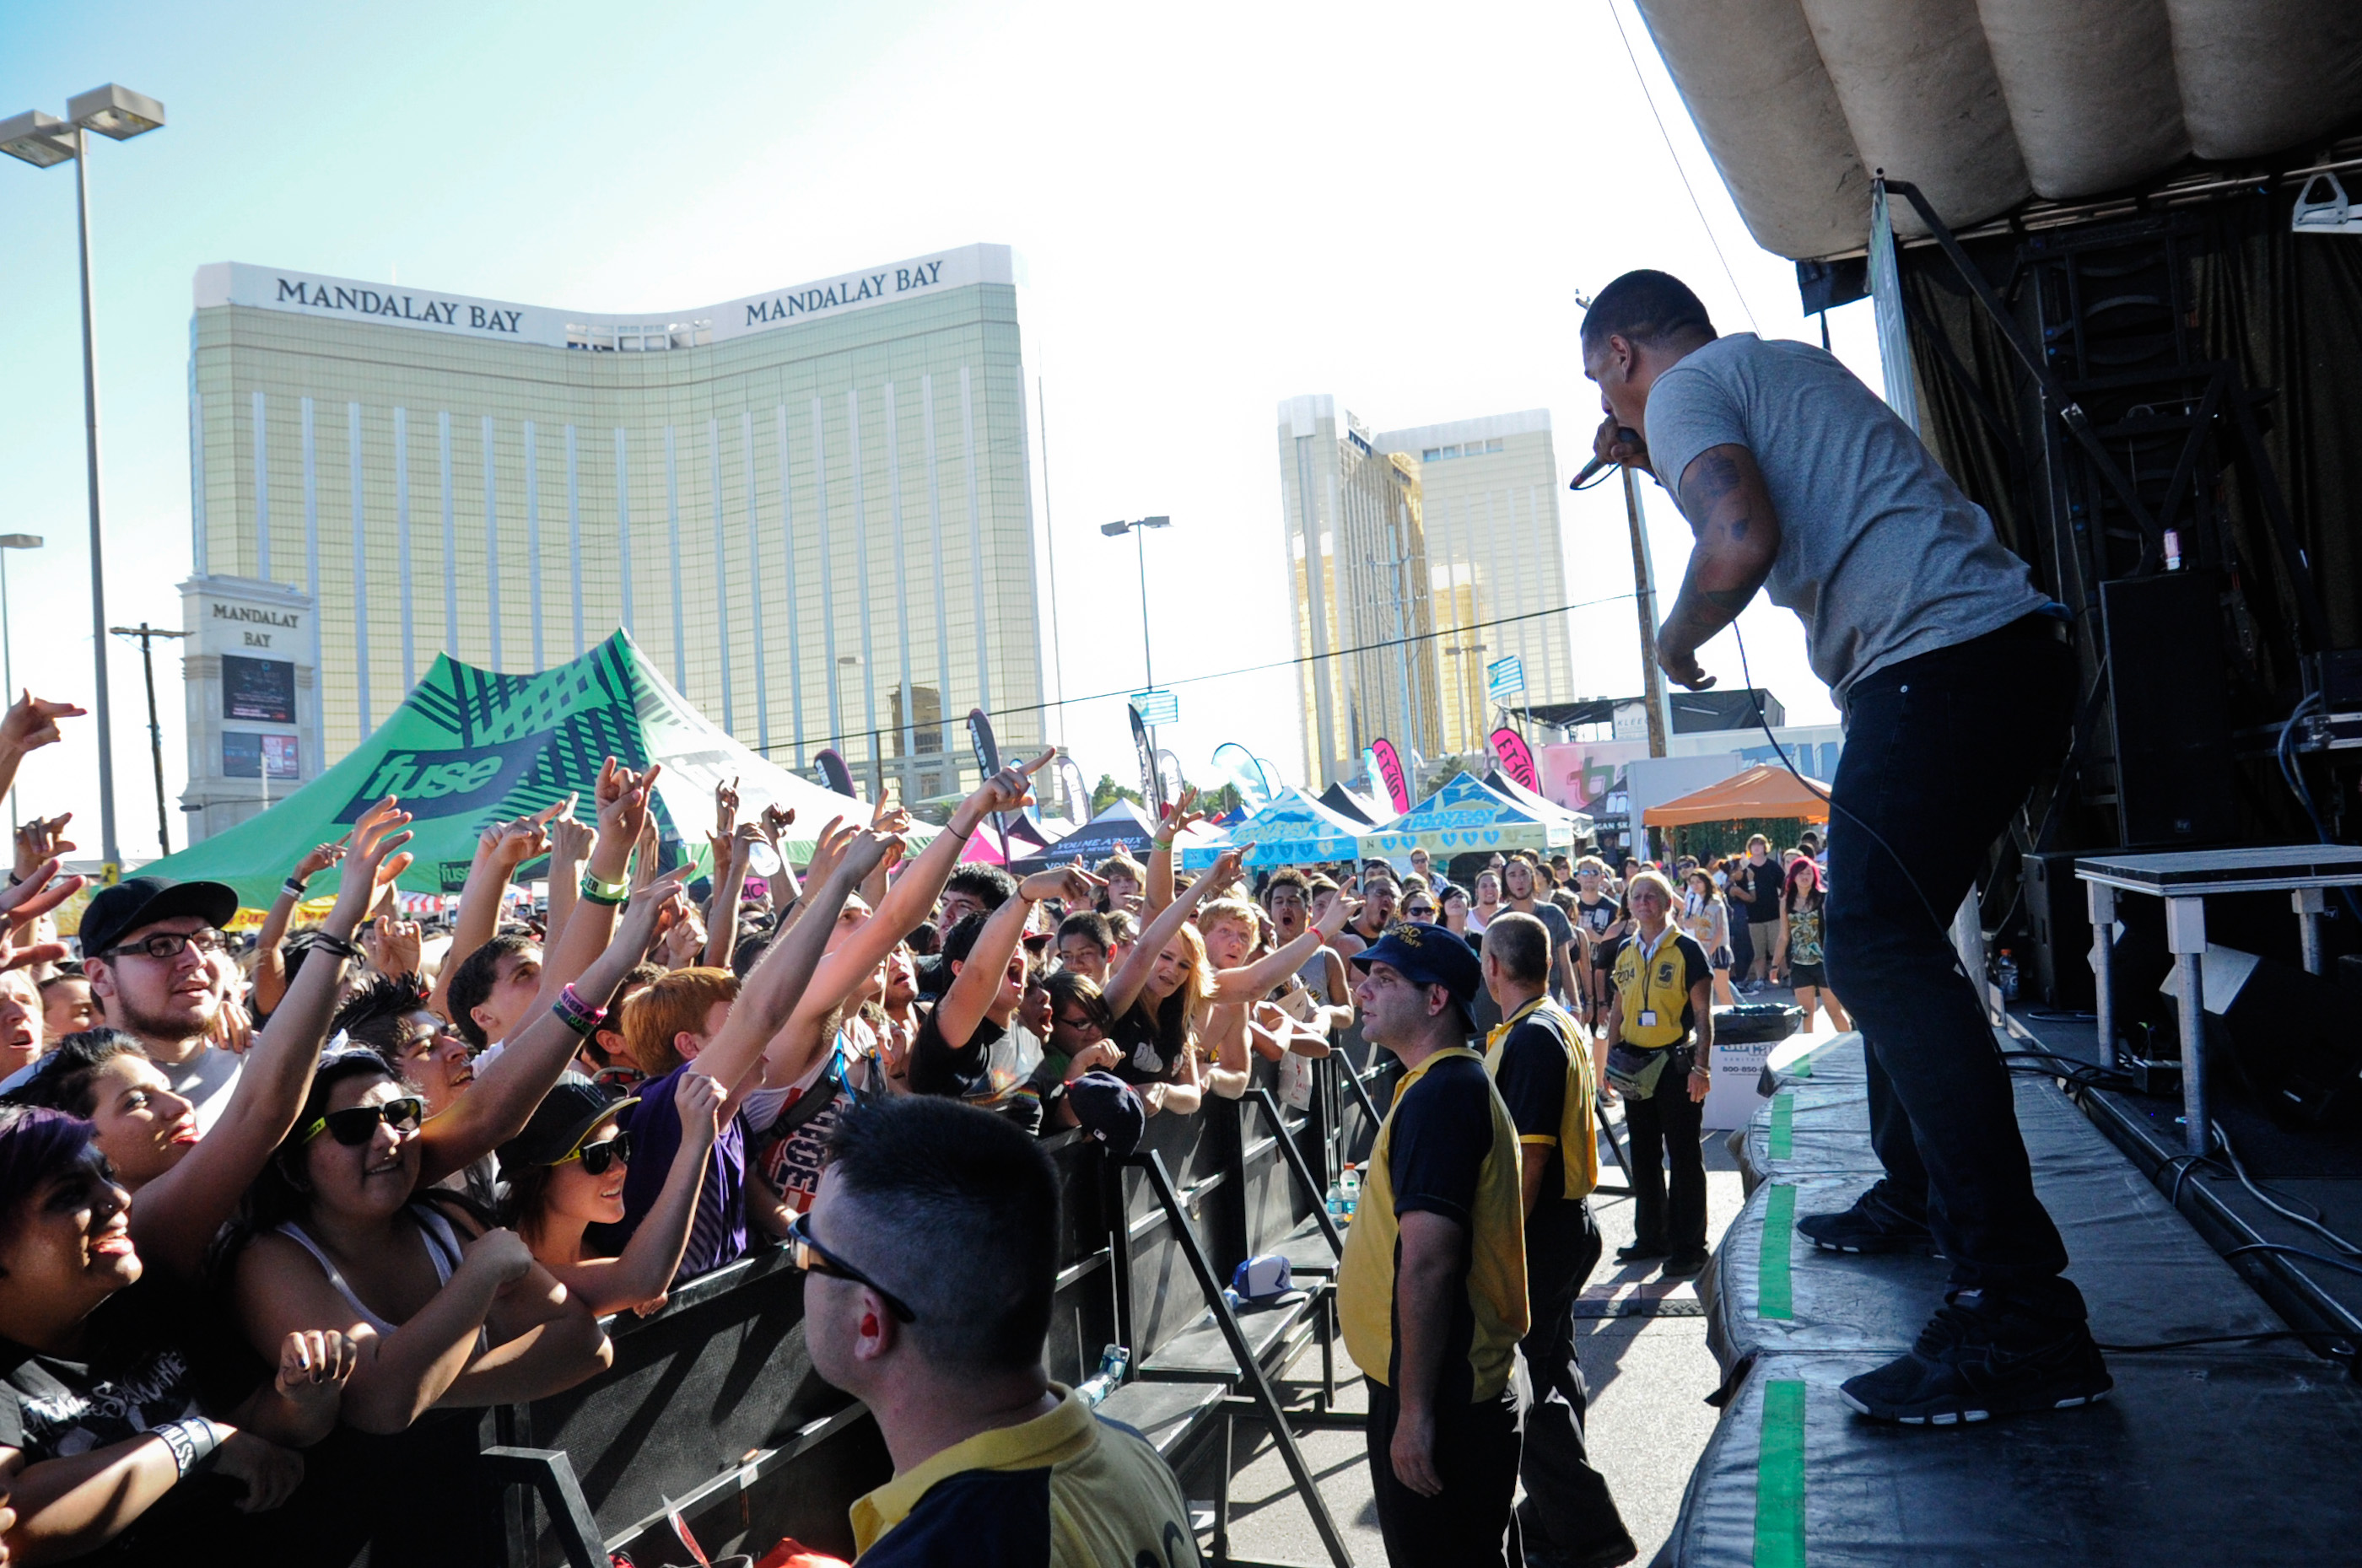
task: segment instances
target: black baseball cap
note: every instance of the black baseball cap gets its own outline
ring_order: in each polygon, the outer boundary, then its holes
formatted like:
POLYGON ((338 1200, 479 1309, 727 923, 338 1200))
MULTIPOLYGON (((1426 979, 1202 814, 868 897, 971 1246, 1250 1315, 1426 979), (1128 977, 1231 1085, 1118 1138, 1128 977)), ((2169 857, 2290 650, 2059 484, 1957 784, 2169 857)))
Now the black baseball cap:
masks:
POLYGON ((1100 1070, 1082 1074, 1065 1087, 1065 1095, 1085 1134, 1102 1143, 1110 1158, 1120 1160, 1131 1155, 1145 1131, 1146 1111, 1136 1091, 1116 1076, 1100 1070))
POLYGON ((1401 921, 1387 927, 1378 941, 1352 956, 1351 963, 1365 971, 1377 963, 1388 966, 1417 985, 1443 985, 1464 1012, 1470 1007, 1483 984, 1480 960, 1466 940, 1441 925, 1401 921))
POLYGON ((84 958, 102 957, 132 931, 168 918, 194 915, 219 929, 234 918, 239 906, 236 891, 226 884, 211 881, 177 882, 162 877, 140 876, 101 889, 91 900, 80 920, 80 939, 84 958))
POLYGON ((637 1101, 637 1096, 621 1095, 579 1074, 567 1073, 543 1099, 520 1133, 499 1147, 498 1155, 502 1179, 512 1180, 528 1167, 553 1165, 567 1158, 598 1125, 637 1101))

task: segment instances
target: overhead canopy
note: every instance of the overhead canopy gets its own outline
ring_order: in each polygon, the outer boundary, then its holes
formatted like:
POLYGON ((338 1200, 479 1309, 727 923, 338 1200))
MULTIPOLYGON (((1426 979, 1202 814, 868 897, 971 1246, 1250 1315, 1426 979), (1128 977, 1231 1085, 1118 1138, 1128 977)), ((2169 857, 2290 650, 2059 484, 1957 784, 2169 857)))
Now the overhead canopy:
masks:
MULTIPOLYGON (((1267 804, 1228 830, 1228 844, 1248 846, 1243 864, 1249 867, 1310 865, 1337 861, 1352 861, 1358 857, 1357 838, 1369 825, 1348 818, 1291 785, 1267 804)), ((1181 864, 1185 870, 1200 870, 1211 866, 1224 845, 1217 842, 1182 846, 1181 864)))
POLYGON ((1319 802, 1340 816, 1373 826, 1394 814, 1346 789, 1341 782, 1332 782, 1317 797, 1319 802))
MULTIPOLYGON (((1867 241, 1871 171, 1916 183, 1955 228, 2003 214, 2033 196, 2076 199, 2145 182, 2189 160, 2248 160, 2299 148, 2362 113, 2362 7, 2344 0, 1637 0, 1656 44, 1744 220, 1763 248, 1799 260, 1860 249, 1867 241)), ((1915 215, 1898 206, 1897 231, 1919 233, 1915 215)))
POLYGON ((1559 804, 1527 788, 1496 767, 1484 777, 1488 788, 1546 821, 1563 820, 1570 839, 1590 838, 1594 823, 1589 816, 1559 804))
POLYGON ((1714 785, 1644 810, 1643 824, 1653 827, 1759 819, 1794 819, 1826 823, 1829 816, 1826 785, 1814 780, 1810 787, 1784 768, 1758 764, 1714 785))
POLYGON ((1575 837, 1568 814, 1555 811, 1548 817, 1491 790, 1479 777, 1464 773, 1451 778, 1436 792, 1381 828, 1362 832, 1357 840, 1363 856, 1400 856, 1418 847, 1446 856, 1483 851, 1572 849, 1575 837))
MULTIPOLYGON (((796 813, 783 846, 799 864, 809 858, 820 830, 833 816, 867 822, 871 807, 811 783, 740 744, 690 705, 642 656, 627 633, 620 630, 581 657, 534 676, 503 675, 441 657, 373 734, 326 773, 246 823, 142 868, 145 874, 229 883, 246 908, 266 908, 298 858, 314 845, 343 837, 360 811, 390 792, 414 815, 408 849, 416 858, 400 886, 416 893, 456 893, 463 884, 481 829, 579 795, 578 818, 590 820, 597 773, 607 756, 636 770, 661 762, 655 812, 670 860, 704 860, 715 785, 735 779, 742 820, 775 804, 796 813)), ((923 843, 935 830, 921 828, 913 836, 923 843)))
POLYGON ((1021 876, 1056 865, 1068 865, 1078 856, 1088 867, 1120 850, 1144 861, 1153 835, 1153 824, 1140 804, 1120 796, 1099 813, 1045 849, 1010 860, 1010 872, 1021 876))

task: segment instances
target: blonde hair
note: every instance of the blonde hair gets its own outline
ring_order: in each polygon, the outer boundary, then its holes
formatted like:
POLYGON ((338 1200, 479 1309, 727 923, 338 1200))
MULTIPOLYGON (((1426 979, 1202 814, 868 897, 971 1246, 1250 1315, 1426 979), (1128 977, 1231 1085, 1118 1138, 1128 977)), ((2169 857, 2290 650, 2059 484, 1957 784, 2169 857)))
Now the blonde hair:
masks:
POLYGON ((1228 897, 1206 902, 1196 912, 1193 924, 1201 932, 1225 921, 1232 922, 1246 927, 1251 939, 1260 931, 1260 911, 1252 903, 1242 898, 1228 897))
POLYGON ((1632 893, 1642 887, 1652 887, 1665 901, 1669 911, 1679 901, 1672 883, 1662 872, 1650 866, 1639 871, 1626 884, 1625 898, 1628 904, 1632 893))
POLYGON ((1093 874, 1102 878, 1119 875, 1137 884, 1144 883, 1145 878, 1145 867, 1120 848, 1093 868, 1093 874))

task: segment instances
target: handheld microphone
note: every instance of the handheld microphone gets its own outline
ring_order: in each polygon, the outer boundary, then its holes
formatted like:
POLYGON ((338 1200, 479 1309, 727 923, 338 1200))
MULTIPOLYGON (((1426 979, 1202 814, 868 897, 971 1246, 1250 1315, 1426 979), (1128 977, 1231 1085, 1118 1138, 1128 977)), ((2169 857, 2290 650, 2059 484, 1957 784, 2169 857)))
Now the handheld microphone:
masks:
MULTIPOLYGON (((1612 459, 1595 454, 1578 472, 1568 487, 1573 491, 1579 491, 1585 488, 1606 469, 1617 466, 1612 459)), ((1618 426, 1617 440, 1624 444, 1639 447, 1642 444, 1639 433, 1629 427, 1618 426)))

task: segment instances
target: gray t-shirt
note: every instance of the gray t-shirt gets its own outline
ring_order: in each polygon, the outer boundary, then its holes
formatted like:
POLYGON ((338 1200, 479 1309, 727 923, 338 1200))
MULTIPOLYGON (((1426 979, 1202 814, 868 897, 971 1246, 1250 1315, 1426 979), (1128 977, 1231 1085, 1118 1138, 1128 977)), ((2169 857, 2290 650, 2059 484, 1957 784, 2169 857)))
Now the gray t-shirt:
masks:
POLYGON ((1852 682, 1882 667, 1995 631, 2045 605, 2025 562, 2002 546, 1986 513, 1961 492, 1907 425, 1833 356, 1816 347, 1738 333, 1707 344, 1662 374, 1650 391, 1646 436, 1657 473, 1674 494, 1690 463, 1712 446, 1747 447, 1763 474, 1783 537, 1765 588, 1772 602, 1794 612, 1805 624, 1811 665, 1843 706, 1852 682))

